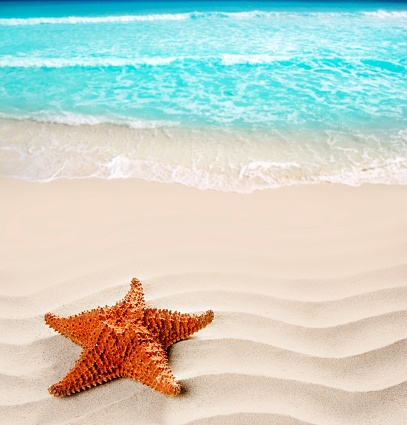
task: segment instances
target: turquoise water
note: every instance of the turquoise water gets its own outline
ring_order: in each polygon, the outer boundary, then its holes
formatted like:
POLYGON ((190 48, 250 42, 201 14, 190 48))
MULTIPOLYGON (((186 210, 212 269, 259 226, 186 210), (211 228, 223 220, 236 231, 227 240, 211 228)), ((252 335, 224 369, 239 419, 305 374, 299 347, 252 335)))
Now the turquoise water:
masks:
POLYGON ((407 184, 407 7, 404 3, 356 2, 244 2, 240 1, 110 2, 0 2, 0 173, 30 180, 47 180, 60 177, 138 177, 151 180, 174 181, 203 188, 242 191, 292 184, 326 181, 360 184, 366 182, 407 184))

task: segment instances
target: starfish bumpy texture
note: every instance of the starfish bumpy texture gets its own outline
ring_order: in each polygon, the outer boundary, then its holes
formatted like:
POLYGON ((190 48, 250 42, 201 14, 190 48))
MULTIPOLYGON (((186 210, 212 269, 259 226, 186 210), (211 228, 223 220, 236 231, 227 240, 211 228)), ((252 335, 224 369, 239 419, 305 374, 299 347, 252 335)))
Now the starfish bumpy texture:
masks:
POLYGON ((173 396, 179 394, 181 387, 176 381, 168 365, 167 348, 175 342, 185 338, 209 324, 214 319, 213 311, 209 310, 201 315, 180 313, 145 307, 143 289, 139 280, 134 278, 131 283, 131 288, 123 299, 111 307, 101 307, 65 318, 49 313, 45 314, 45 320, 48 325, 83 348, 82 354, 68 374, 61 381, 49 387, 49 392, 56 397, 68 395, 110 380, 117 377, 127 377, 135 379, 167 395, 173 396))

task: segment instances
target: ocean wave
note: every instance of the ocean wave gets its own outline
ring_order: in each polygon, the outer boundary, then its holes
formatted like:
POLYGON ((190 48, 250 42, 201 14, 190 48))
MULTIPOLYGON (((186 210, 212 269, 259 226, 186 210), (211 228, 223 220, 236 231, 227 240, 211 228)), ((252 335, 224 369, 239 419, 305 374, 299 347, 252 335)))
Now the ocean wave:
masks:
POLYGON ((182 66, 188 65, 209 64, 214 66, 221 65, 225 66, 244 65, 282 65, 286 66, 289 65, 314 67, 321 68, 321 60, 328 66, 334 66, 338 67, 338 63, 342 66, 348 65, 352 66, 375 67, 379 67, 388 71, 399 72, 405 72, 406 66, 398 60, 394 61, 389 61, 379 60, 372 56, 311 56, 302 54, 290 55, 250 54, 225 54, 218 56, 174 56, 166 57, 160 56, 132 58, 105 57, 83 58, 69 58, 23 57, 4 56, 0 60, 0 68, 68 68, 72 67, 91 68, 125 67, 160 66, 164 66, 171 65, 175 63, 182 66))
POLYGON ((32 121, 47 124, 60 124, 70 126, 93 126, 103 124, 110 124, 128 127, 132 129, 153 129, 165 127, 171 127, 180 124, 172 121, 142 120, 130 118, 114 117, 99 116, 65 112, 53 113, 40 111, 29 114, 8 114, 0 112, 0 119, 23 121, 32 121))
POLYGON ((265 54, 244 55, 236 54, 223 54, 221 60, 222 65, 229 66, 241 64, 259 65, 264 64, 271 64, 277 62, 283 61, 287 61, 293 58, 289 56, 279 55, 274 55, 276 56, 265 54))
POLYGON ((89 16, 48 17, 18 18, 0 18, 0 25, 9 26, 51 24, 88 24, 111 23, 150 22, 151 21, 178 21, 192 19, 196 19, 225 18, 241 20, 261 18, 298 17, 324 18, 345 16, 352 17, 361 17, 365 16, 369 17, 390 18, 407 18, 407 11, 389 11, 381 10, 370 12, 308 12, 270 11, 252 10, 254 11, 232 12, 221 12, 217 11, 201 12, 196 11, 186 13, 134 15, 117 15, 93 17, 89 16))
POLYGON ((139 15, 106 16, 98 17, 84 17, 78 16, 58 17, 18 18, 4 18, 0 19, 0 25, 8 25, 12 26, 21 25, 56 24, 81 24, 114 23, 126 23, 136 21, 146 21, 181 20, 188 19, 191 14, 187 13, 181 13, 179 14, 161 14, 139 15))
POLYGON ((221 64, 225 66, 230 66, 242 64, 256 65, 277 63, 283 61, 294 59, 293 57, 278 55, 273 56, 266 54, 248 55, 228 54, 224 54, 219 57, 163 57, 159 56, 155 57, 127 58, 104 57, 96 58, 71 58, 67 59, 63 58, 20 57, 7 56, 0 59, 0 68, 59 68, 78 67, 89 68, 122 67, 159 66, 169 65, 175 62, 183 62, 188 61, 195 62, 221 64))
POLYGON ((136 67, 145 65, 152 66, 168 65, 180 58, 172 57, 146 57, 130 59, 128 58, 91 58, 93 59, 75 58, 66 59, 62 58, 37 58, 33 57, 29 58, 19 57, 3 57, 0 61, 0 67, 27 68, 54 68, 77 67, 84 67, 88 68, 95 67, 119 67, 132 66, 136 67))
POLYGON ((377 10, 379 11, 367 12, 362 12, 364 16, 379 18, 407 18, 407 11, 393 11, 377 10))
POLYGON ((83 24, 114 23, 120 23, 154 21, 175 21, 191 19, 206 18, 226 18, 249 19, 257 17, 267 17, 276 16, 279 12, 264 12, 260 11, 242 12, 215 12, 196 12, 169 14, 130 15, 117 16, 87 17, 74 16, 57 18, 51 17, 25 18, 18 18, 0 19, 0 25, 27 25, 50 24, 83 24))

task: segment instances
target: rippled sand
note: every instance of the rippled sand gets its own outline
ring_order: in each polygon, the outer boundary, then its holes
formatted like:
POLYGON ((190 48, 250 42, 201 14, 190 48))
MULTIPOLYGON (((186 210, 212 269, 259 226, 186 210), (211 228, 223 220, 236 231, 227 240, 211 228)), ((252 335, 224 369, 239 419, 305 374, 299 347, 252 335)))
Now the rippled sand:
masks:
POLYGON ((338 424, 405 424, 407 416, 407 262, 407 186, 364 186, 357 188, 334 185, 303 186, 258 192, 248 195, 202 191, 177 185, 130 181, 79 180, 32 183, 0 179, 3 201, 1 209, 0 364, 0 412, 5 424, 109 423, 138 424, 338 424), (142 279, 147 305, 187 312, 214 309, 215 321, 189 339, 174 344, 169 351, 169 363, 184 391, 173 399, 124 377, 60 400, 49 395, 46 389, 64 376, 80 355, 81 349, 46 326, 42 317, 48 310, 65 316, 118 301, 127 292, 132 276, 142 279))

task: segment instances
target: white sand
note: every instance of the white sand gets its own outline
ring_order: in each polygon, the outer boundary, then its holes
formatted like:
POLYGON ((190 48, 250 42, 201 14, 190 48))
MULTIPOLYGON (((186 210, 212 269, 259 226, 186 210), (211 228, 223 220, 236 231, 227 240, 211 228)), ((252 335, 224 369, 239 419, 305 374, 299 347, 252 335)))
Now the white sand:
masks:
POLYGON ((32 183, 0 178, 2 201, 0 211, 0 422, 6 424, 231 424, 406 425, 407 413, 407 186, 368 185, 357 188, 335 185, 302 186, 259 192, 248 195, 195 190, 184 186, 129 180, 115 181, 79 180, 32 183), (169 349, 169 364, 184 390, 175 398, 167 397, 135 381, 122 378, 60 400, 49 395, 46 389, 66 375, 82 349, 45 326, 43 315, 49 311, 68 316, 100 305, 113 304, 127 293, 132 276, 142 280, 148 305, 188 312, 214 309, 215 321, 191 338, 177 343, 169 349))

